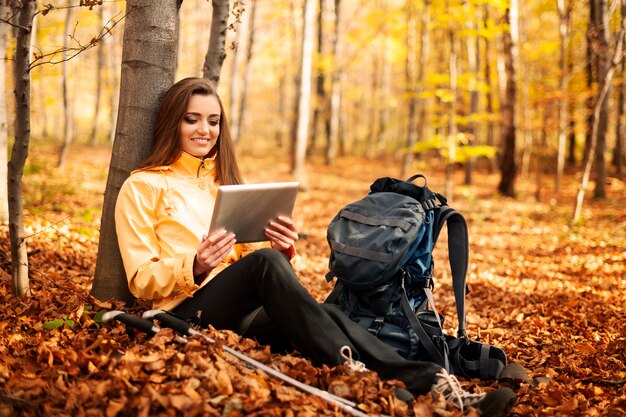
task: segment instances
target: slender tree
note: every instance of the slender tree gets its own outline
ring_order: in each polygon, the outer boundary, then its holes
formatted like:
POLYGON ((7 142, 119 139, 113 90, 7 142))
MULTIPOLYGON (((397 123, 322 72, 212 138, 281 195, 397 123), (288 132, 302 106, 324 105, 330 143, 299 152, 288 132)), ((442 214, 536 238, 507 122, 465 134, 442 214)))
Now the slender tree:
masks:
MULTIPOLYGON (((485 137, 486 135, 486 144, 489 146, 494 146, 495 142, 495 127, 492 118, 494 111, 492 87, 491 51, 492 49, 490 40, 488 36, 484 36, 484 54, 485 58, 484 73, 484 81, 486 85, 485 98, 485 111, 488 116, 485 137)), ((488 4, 483 4, 483 28, 488 30, 490 17, 488 4)), ((489 172, 490 174, 496 171, 495 159, 492 159, 489 165, 489 172)))
POLYGON ((155 121, 159 103, 163 94, 174 82, 177 59, 178 31, 178 14, 179 4, 177 0, 128 0, 123 42, 120 102, 116 133, 110 164, 104 198, 98 254, 92 292, 95 297, 102 300, 115 299, 130 302, 133 298, 129 292, 117 240, 114 217, 115 206, 119 189, 132 170, 137 167, 138 163, 147 157, 152 147, 155 121))
POLYGON ((242 20, 236 31, 236 47, 232 61, 229 88, 230 92, 229 113, 228 111, 230 130, 231 136, 234 143, 239 143, 239 125, 240 116, 239 112, 242 93, 242 77, 240 76, 241 66, 245 64, 244 62, 246 51, 244 47, 246 36, 246 32, 250 26, 246 24, 250 14, 248 10, 249 5, 243 12, 242 20))
POLYGON ((70 71, 70 44, 72 25, 73 8, 71 4, 71 0, 67 0, 66 9, 63 50, 62 53, 63 57, 62 68, 62 90, 63 102, 64 124, 63 144, 61 148, 57 165, 58 169, 63 169, 67 161, 67 157, 74 135, 74 121, 73 102, 70 96, 70 84, 71 80, 70 71))
POLYGON ((570 18, 569 7, 566 3, 566 0, 557 0, 557 7, 559 18, 559 32, 560 44, 559 67, 559 91, 561 96, 558 102, 558 140, 557 163, 557 170, 555 180, 555 193, 559 194, 565 164, 566 140, 568 121, 567 107, 568 97, 566 77, 566 73, 567 41, 569 33, 569 24, 570 18))
POLYGON ((216 88, 219 84, 221 68, 226 56, 225 50, 226 34, 228 26, 229 4, 229 0, 212 0, 213 11, 212 15, 210 40, 207 53, 205 59, 203 70, 203 77, 213 82, 216 88))
POLYGON ((407 29, 406 36, 405 80, 408 102, 408 121, 406 143, 406 152, 404 156, 401 171, 401 177, 407 177, 413 158, 413 148, 418 139, 417 112, 417 103, 418 99, 417 95, 416 76, 417 38, 417 18, 414 2, 407 2, 405 9, 406 17, 406 25, 407 29))
MULTIPOLYGON (((0 22, 0 59, 3 59, 0 63, 0 224, 7 224, 9 219, 7 180, 8 130, 6 91, 6 66, 8 61, 6 59, 7 43, 10 26, 0 22)), ((8 20, 11 13, 11 9, 9 4, 9 0, 0 0, 0 19, 8 20)))
MULTIPOLYGON (((470 102, 468 127, 469 139, 467 145, 471 145, 476 143, 478 125, 476 119, 478 112, 479 98, 478 83, 480 68, 480 58, 479 39, 477 35, 477 24, 478 18, 476 8, 472 6, 468 0, 463 0, 464 10, 467 16, 466 27, 468 34, 466 41, 466 46, 468 63, 469 101, 470 102)), ((468 185, 473 183, 473 169, 475 162, 475 157, 469 156, 465 162, 465 171, 464 184, 468 185)))
POLYGON ((333 59, 333 67, 331 75, 330 96, 330 129, 328 139, 326 154, 326 165, 333 165, 335 162, 341 135, 341 85, 344 75, 343 70, 339 64, 339 60, 343 53, 343 42, 341 28, 341 0, 334 0, 334 3, 331 2, 334 17, 331 43, 331 47, 333 59))
MULTIPOLYGON (((310 137, 307 149, 307 154, 309 155, 315 152, 316 144, 319 136, 318 129, 321 120, 325 120, 325 116, 327 97, 325 85, 326 85, 326 69, 318 64, 316 69, 317 73, 315 77, 315 96, 313 110, 313 114, 311 122, 310 137)), ((319 0, 318 8, 317 29, 317 54, 318 60, 324 55, 324 18, 325 8, 324 6, 325 0, 319 0)))
POLYGON ((618 90, 617 110, 618 114, 615 135, 616 133, 616 141, 613 153, 612 163, 618 176, 622 174, 623 166, 626 162, 626 151, 625 147, 626 145, 625 141, 626 133, 626 102, 625 98, 626 80, 625 81, 626 73, 626 60, 622 60, 621 65, 621 75, 618 90))
MULTIPOLYGON (((624 37, 626 33, 626 0, 620 0, 620 6, 621 18, 619 31, 616 37, 616 44, 614 53, 612 59, 609 60, 608 51, 603 51, 606 55, 598 60, 605 63, 600 68, 602 77, 599 81, 599 88, 594 100, 593 119, 588 157, 585 163, 581 180, 577 194, 573 217, 573 223, 580 221, 582 214, 582 210, 585 193, 588 187, 591 170, 596 151, 598 151, 597 146, 601 133, 601 126, 603 122, 601 115, 606 104, 611 87, 611 83, 616 67, 624 57, 624 37)), ((609 15, 607 5, 607 0, 592 0, 597 4, 593 5, 597 18, 607 25, 602 30, 608 31, 609 15)))
POLYGON ((257 8, 257 0, 251 0, 248 6, 249 13, 248 28, 248 39, 246 47, 245 62, 245 66, 243 76, 241 93, 241 97, 239 101, 238 117, 236 129, 239 135, 242 130, 246 106, 251 73, 253 52, 257 14, 256 12, 257 8))
POLYGON ((599 91, 607 89, 606 96, 599 103, 599 114, 594 113, 593 125, 596 126, 595 134, 592 128, 592 142, 595 141, 594 149, 595 157, 595 171, 594 175, 595 179, 594 196, 595 199, 602 199, 606 198, 606 187, 605 183, 606 173, 606 163, 605 159, 606 139, 608 128, 609 104, 609 99, 611 92, 611 82, 616 64, 612 62, 610 54, 610 36, 608 0, 594 0, 596 4, 595 9, 595 26, 598 31, 598 35, 597 52, 598 56, 597 65, 597 82, 599 91))
POLYGON ((499 160, 499 167, 501 175, 498 190, 502 195, 509 196, 514 196, 515 192, 514 187, 517 171, 515 154, 516 150, 516 118, 515 116, 517 91, 516 80, 517 75, 516 71, 517 65, 517 42, 518 38, 517 21, 517 0, 511 0, 510 8, 507 9, 505 15, 505 23, 509 26, 503 35, 505 62, 506 85, 505 90, 505 96, 501 106, 502 120, 502 143, 501 152, 499 160))
POLYGON ((296 179, 301 182, 303 188, 308 188, 308 182, 305 166, 306 152, 310 115, 311 82, 312 68, 315 9, 316 4, 314 0, 305 0, 304 7, 303 36, 302 41, 301 54, 299 99, 298 111, 296 119, 297 123, 293 169, 293 173, 296 179))
MULTIPOLYGON (((96 73, 96 81, 94 103, 94 114, 91 127, 90 140, 92 146, 96 146, 98 143, 98 121, 101 107, 102 83, 104 67, 104 58, 105 47, 104 40, 101 40, 97 48, 96 73)), ((104 6, 100 5, 97 10, 98 27, 102 26, 104 23, 104 6)))
POLYGON ((22 180, 25 163, 28 153, 30 138, 30 44, 31 31, 37 4, 36 0, 24 0, 21 7, 17 29, 14 76, 15 80, 16 115, 15 140, 10 160, 8 164, 8 192, 9 214, 9 228, 11 248, 12 284, 12 291, 15 296, 31 296, 28 273, 28 262, 25 231, 24 226, 24 215, 22 193, 22 180))
POLYGON ((458 130, 456 120, 456 108, 458 75, 457 49, 455 31, 453 28, 449 28, 448 36, 450 44, 449 71, 450 103, 448 107, 448 124, 447 157, 445 173, 445 193, 449 201, 452 201, 453 195, 453 170, 456 158, 457 146, 457 136, 458 130))
POLYGON ((428 136, 429 127, 428 129, 429 122, 428 118, 430 105, 431 100, 424 94, 427 80, 427 76, 428 62, 430 58, 430 42, 431 4, 431 0, 425 0, 423 3, 420 19, 421 33, 420 33, 417 83, 417 89, 416 94, 419 99, 418 104, 418 140, 425 140, 428 136))

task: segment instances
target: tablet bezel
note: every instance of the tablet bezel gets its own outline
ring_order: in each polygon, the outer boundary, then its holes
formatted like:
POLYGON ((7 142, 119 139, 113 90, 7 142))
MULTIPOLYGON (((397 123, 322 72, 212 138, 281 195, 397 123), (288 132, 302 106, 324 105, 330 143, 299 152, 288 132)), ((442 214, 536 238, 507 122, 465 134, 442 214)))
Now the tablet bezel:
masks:
POLYGON ((218 187, 216 198, 209 229, 209 234, 221 227, 236 234, 237 243, 245 243, 267 241, 264 230, 270 221, 281 215, 292 217, 300 184, 299 182, 274 182, 272 183, 265 183, 230 185, 223 185, 218 187))

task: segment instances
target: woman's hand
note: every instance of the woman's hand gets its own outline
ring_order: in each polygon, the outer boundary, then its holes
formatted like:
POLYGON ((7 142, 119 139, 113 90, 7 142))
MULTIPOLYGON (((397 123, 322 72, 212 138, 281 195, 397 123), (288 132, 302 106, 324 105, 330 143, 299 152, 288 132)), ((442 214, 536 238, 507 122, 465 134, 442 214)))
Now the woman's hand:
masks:
POLYGON ((203 234, 202 241, 198 247, 196 256, 194 260, 193 271, 195 278, 209 272, 221 263, 221 262, 232 249, 236 241, 234 233, 227 233, 225 229, 220 229, 207 236, 203 234))
POLYGON ((289 249, 299 239, 298 230, 292 219, 286 216, 279 216, 275 221, 271 221, 265 230, 265 234, 270 241, 271 247, 277 250, 282 251, 289 249))

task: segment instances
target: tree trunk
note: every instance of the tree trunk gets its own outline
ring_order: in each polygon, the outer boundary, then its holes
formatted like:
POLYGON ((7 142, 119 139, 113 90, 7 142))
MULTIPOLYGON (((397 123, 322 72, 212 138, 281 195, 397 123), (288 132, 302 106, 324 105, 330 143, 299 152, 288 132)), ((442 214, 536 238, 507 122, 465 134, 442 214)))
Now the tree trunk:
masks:
POLYGON ((69 46, 70 34, 72 30, 72 16, 73 7, 71 7, 71 0, 68 0, 66 11, 63 50, 62 75, 62 89, 64 117, 64 138, 57 165, 60 170, 63 170, 67 161, 67 157, 74 133, 73 110, 73 103, 70 97, 69 87, 70 81, 70 67, 69 46))
POLYGON ((428 63, 430 56, 430 20, 431 22, 430 10, 431 0, 425 0, 423 6, 420 21, 421 19, 420 47, 418 63, 417 85, 417 89, 416 93, 419 99, 418 104, 418 141, 423 141, 427 138, 429 129, 428 126, 428 114, 430 106, 430 99, 424 96, 425 87, 427 80, 427 73, 428 63))
MULTIPOLYGON (((0 123, 0 225, 8 224, 9 218, 7 180, 8 132, 7 106, 6 95, 6 67, 9 61, 6 60, 8 34, 10 27, 8 24, 0 23, 0 58, 3 62, 0 62, 0 93, 0 123)), ((11 14, 11 9, 9 6, 9 0, 0 0, 0 19, 8 20, 11 14)))
MULTIPOLYGON (((102 87, 102 82, 104 66, 104 47, 105 49, 104 39, 101 39, 97 47, 96 78, 96 89, 94 101, 94 113, 91 130, 90 139, 92 146, 97 146, 98 142, 98 121, 100 113, 100 107, 102 87)), ((105 24, 104 19, 103 4, 98 7, 98 26, 101 27, 105 24)))
MULTIPOLYGON (((321 120, 325 120, 324 114, 326 109, 326 99, 325 83, 326 69, 318 65, 317 74, 315 78, 315 102, 313 110, 313 114, 311 124, 311 130, 309 142, 307 148, 307 154, 310 155, 314 153, 316 147, 318 132, 318 126, 321 120)), ((317 25, 317 56, 321 58, 324 52, 324 33, 323 28, 324 6, 324 0, 319 0, 319 5, 317 25)))
POLYGON ((448 35, 450 43, 449 72, 450 82, 450 102, 448 110, 448 139, 447 148, 448 154, 445 172, 445 189, 446 197, 450 203, 453 199, 453 181, 454 165, 456 161, 457 133, 457 124, 455 119, 456 113, 457 87, 457 77, 458 69, 456 45, 456 39, 454 30, 450 30, 448 35))
POLYGON ((558 139, 557 162, 557 168, 555 180, 555 195, 559 195, 565 164, 566 140, 568 121, 567 107, 568 93, 566 78, 566 65, 567 39, 569 30, 569 7, 567 7, 564 0, 557 0, 557 6, 559 18, 559 32, 560 44, 559 67, 559 91, 561 95, 558 104, 558 139))
POLYGON ((619 85, 618 104, 618 122, 616 128, 616 141, 612 161, 617 175, 621 176, 626 156, 625 150, 626 122, 626 104, 625 95, 626 81, 624 78, 626 75, 626 69, 625 60, 622 60, 621 77, 619 85))
MULTIPOLYGON (((576 121, 574 117, 570 116, 568 124, 569 124, 567 144, 567 157, 566 159, 568 167, 573 167, 576 163, 576 121)), ((568 114, 570 115, 574 115, 576 108, 575 100, 571 96, 568 100, 568 114)), ((568 73, 571 74, 574 72, 574 63, 572 58, 571 53, 572 48, 569 48, 570 53, 570 57, 567 61, 568 65, 568 73)))
POLYGON ((598 67, 598 90, 604 90, 604 83, 607 83, 607 91, 605 99, 601 101, 600 110, 598 115, 597 132, 595 155, 595 176, 594 199, 606 199, 606 165, 605 160, 606 140, 608 125, 609 102, 608 98, 611 94, 611 81, 614 68, 609 52, 610 37, 609 14, 607 0, 600 0, 596 5, 596 26, 599 30, 599 34, 598 38, 599 42, 598 48, 599 54, 597 63, 598 67), (611 77, 607 76, 611 70, 611 77))
POLYGON ((219 86, 221 67, 226 57, 225 48, 228 15, 229 15, 229 0, 212 0, 213 11, 212 15, 210 40, 208 50, 205 59, 203 70, 203 77, 213 82, 215 87, 219 86))
POLYGON ((403 178, 408 176, 413 159, 413 148, 417 141, 418 136, 417 115, 417 103, 418 99, 417 95, 416 80, 417 34, 417 21, 415 7, 410 1, 406 6, 406 20, 407 24, 406 43, 405 78, 408 101, 408 120, 406 144, 406 152, 404 156, 401 171, 401 175, 403 178))
POLYGON ((250 14, 247 6, 243 14, 242 21, 236 33, 236 49, 232 61, 229 91, 230 89, 230 99, 228 116, 231 138, 236 145, 239 141, 239 122, 240 116, 239 112, 242 90, 240 72, 246 50, 244 48, 244 41, 248 27, 246 24, 250 14))
MULTIPOLYGON (((485 110, 488 116, 486 130, 486 142, 490 147, 495 145, 495 130, 492 118, 494 112, 492 87, 491 66, 491 61, 490 57, 491 53, 491 43, 489 37, 484 37, 485 45, 485 59, 484 74, 486 89, 485 95, 486 105, 485 110)), ((485 29, 489 29, 489 5, 484 3, 483 25, 485 29)), ((488 166, 488 172, 491 174, 496 171, 497 161, 492 157, 488 166)))
POLYGON ((501 107, 503 132, 499 165, 501 176, 497 191, 504 196, 515 196, 515 191, 514 187, 517 171, 515 158, 516 146, 516 117, 515 119, 517 90, 516 81, 518 28, 517 25, 517 0, 511 0, 511 7, 506 11, 505 18, 505 23, 509 25, 510 29, 503 34, 506 79, 505 96, 501 107))
POLYGON ((249 3, 248 9, 250 14, 248 24, 248 40, 246 50, 245 64, 241 92, 241 96, 239 103, 237 126, 236 128, 239 135, 242 130, 244 119, 247 100, 248 89, 251 71, 251 63, 252 59, 255 34, 256 18, 256 12, 257 2, 253 0, 249 3))
POLYGON ((109 51, 108 58, 106 62, 107 68, 110 75, 110 88, 111 92, 110 101, 110 110, 109 117, 110 123, 109 138, 110 144, 114 143, 118 113, 120 87, 119 76, 119 69, 121 65, 118 65, 119 58, 117 37, 111 37, 109 43, 109 51))
POLYGON ((16 101, 15 138, 11 158, 8 164, 8 190, 9 224, 11 251, 12 281, 12 293, 17 296, 30 296, 28 260, 24 224, 24 213, 22 195, 22 181, 25 163, 28 155, 30 136, 30 39, 33 20, 37 5, 36 0, 24 0, 22 6, 19 17, 19 27, 17 33, 15 59, 15 95, 16 101))
MULTIPOLYGON (((596 24, 596 19, 595 15, 596 5, 594 0, 589 0, 589 6, 590 10, 589 17, 588 31, 586 49, 586 55, 587 59, 585 68, 586 70, 587 91, 593 91, 594 83, 596 79, 597 61, 598 57, 596 53, 594 53, 594 44, 598 35, 596 24)), ((586 121, 585 140, 583 154, 583 167, 586 163, 588 158, 591 141, 591 134, 593 123, 594 99, 591 94, 586 100, 587 114, 586 121)))
MULTIPOLYGON (((478 82, 480 67, 480 55, 479 44, 477 35, 468 35, 466 41, 468 62, 470 103, 469 118, 469 140, 466 146, 471 146, 475 144, 478 137, 476 117, 478 113, 478 101, 479 97, 478 88, 478 82)), ((466 27, 470 34, 478 32, 475 22, 479 20, 476 12, 472 13, 472 9, 468 1, 464 0, 464 8, 467 14, 466 27)), ((471 156, 465 161, 464 174, 464 185, 471 185, 473 181, 473 169, 475 162, 475 157, 471 156)))
POLYGON ((123 42, 122 65, 120 92, 119 114, 104 199, 97 261, 92 293, 96 298, 103 300, 116 299, 130 302, 133 298, 129 291, 119 250, 114 218, 114 211, 119 189, 130 173, 143 160, 148 156, 154 140, 154 128, 159 104, 163 94, 172 84, 175 77, 177 54, 178 14, 177 0, 128 0, 123 42))
MULTIPOLYGON (((576 203, 572 220, 575 224, 581 219, 584 196, 589 183, 589 179, 598 141, 600 136, 600 125, 603 123, 601 115, 603 109, 606 105, 611 87, 611 83, 616 66, 623 59, 624 47, 624 36, 626 32, 626 1, 620 0, 621 12, 621 19, 619 33, 617 37, 615 51, 612 60, 608 60, 608 52, 605 48, 605 57, 601 56, 599 60, 603 65, 600 68, 604 77, 599 80, 599 88, 598 93, 595 98, 595 104, 593 110, 593 120, 588 157, 584 165, 583 173, 576 198, 576 203)), ((604 30, 608 35, 608 21, 609 21, 606 0, 593 0, 596 4, 592 6, 595 11, 595 16, 604 23, 599 26, 605 26, 599 30, 604 30)), ((603 33, 600 39, 601 43, 604 36, 603 33)))
POLYGON ((335 163, 339 143, 341 122, 340 124, 341 114, 341 82, 343 78, 343 71, 339 64, 339 60, 343 52, 343 47, 341 17, 341 0, 334 0, 333 15, 334 13, 334 25, 333 36, 331 44, 333 59, 333 66, 330 89, 331 93, 330 106, 330 131, 328 139, 326 154, 326 165, 332 165, 335 163))
POLYGON ((304 189, 308 188, 308 181, 305 167, 306 153, 306 144, 308 136, 310 113, 311 84, 314 30, 315 10, 316 2, 313 0, 305 0, 304 7, 303 33, 301 55, 299 101, 297 117, 296 139, 294 156, 293 173, 296 179, 301 182, 304 189))

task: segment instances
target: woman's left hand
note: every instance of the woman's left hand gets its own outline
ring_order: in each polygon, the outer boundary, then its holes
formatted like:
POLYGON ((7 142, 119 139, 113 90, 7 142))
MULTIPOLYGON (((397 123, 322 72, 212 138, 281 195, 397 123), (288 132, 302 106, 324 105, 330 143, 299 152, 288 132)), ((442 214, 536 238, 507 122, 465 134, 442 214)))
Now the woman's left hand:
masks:
POLYGON ((279 216, 275 221, 271 221, 265 230, 265 234, 270 241, 272 248, 281 251, 286 250, 293 246, 298 239, 299 239, 298 230, 292 219, 286 216, 279 216))

